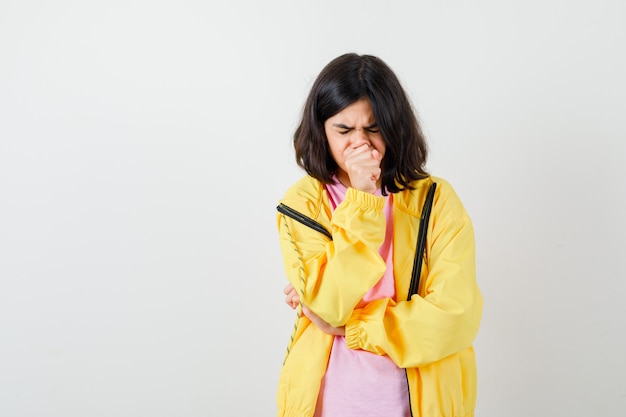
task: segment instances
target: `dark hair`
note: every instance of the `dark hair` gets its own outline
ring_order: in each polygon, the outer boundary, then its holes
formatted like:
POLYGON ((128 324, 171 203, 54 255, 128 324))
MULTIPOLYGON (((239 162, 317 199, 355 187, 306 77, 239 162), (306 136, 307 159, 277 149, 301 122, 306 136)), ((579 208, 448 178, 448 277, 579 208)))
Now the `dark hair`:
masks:
POLYGON ((394 193, 404 189, 412 189, 411 182, 428 176, 425 166, 428 153, 427 144, 412 106, 396 75, 384 61, 374 56, 349 53, 335 58, 323 68, 314 83, 305 104, 300 123, 296 130, 293 138, 297 164, 313 177, 324 183, 330 183, 338 167, 331 154, 324 128, 325 121, 356 101, 365 97, 370 101, 377 125, 386 146, 385 154, 381 163, 382 169, 382 191, 394 193))

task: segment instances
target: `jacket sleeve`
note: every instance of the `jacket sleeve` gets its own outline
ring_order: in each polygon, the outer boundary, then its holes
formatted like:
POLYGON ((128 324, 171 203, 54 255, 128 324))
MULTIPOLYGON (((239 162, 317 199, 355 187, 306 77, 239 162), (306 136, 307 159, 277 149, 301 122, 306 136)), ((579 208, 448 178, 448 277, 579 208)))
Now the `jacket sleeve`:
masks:
MULTIPOLYGON (((280 243, 286 274, 289 281, 299 293, 301 302, 332 326, 337 327, 344 325, 352 313, 354 308, 368 290, 373 287, 385 272, 385 264, 378 252, 385 235, 385 217, 383 212, 384 198, 349 188, 343 201, 335 210, 332 217, 331 226, 332 241, 322 234, 279 213, 277 219, 280 243)), ((282 201, 289 205, 289 198, 282 201)))
POLYGON ((423 297, 415 294, 410 301, 397 302, 389 298, 376 300, 355 311, 346 325, 346 344, 353 349, 361 349, 380 354, 386 354, 401 368, 417 367, 434 362, 470 347, 478 331, 483 302, 476 280, 474 232, 471 222, 460 201, 449 186, 444 196, 440 194, 434 203, 428 249, 428 274, 424 283, 423 297))

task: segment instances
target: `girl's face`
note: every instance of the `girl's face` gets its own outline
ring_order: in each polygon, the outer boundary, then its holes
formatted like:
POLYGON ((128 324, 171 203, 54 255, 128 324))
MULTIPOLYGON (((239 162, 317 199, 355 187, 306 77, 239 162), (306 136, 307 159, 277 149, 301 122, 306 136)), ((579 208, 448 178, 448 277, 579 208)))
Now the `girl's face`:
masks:
POLYGON ((381 161, 384 156, 386 147, 377 125, 370 102, 367 98, 363 98, 348 106, 338 113, 326 120, 324 124, 325 131, 329 146, 332 156, 339 168, 337 174, 339 181, 350 188, 350 181, 347 171, 345 161, 352 151, 366 144, 372 150, 377 150, 380 155, 381 161))

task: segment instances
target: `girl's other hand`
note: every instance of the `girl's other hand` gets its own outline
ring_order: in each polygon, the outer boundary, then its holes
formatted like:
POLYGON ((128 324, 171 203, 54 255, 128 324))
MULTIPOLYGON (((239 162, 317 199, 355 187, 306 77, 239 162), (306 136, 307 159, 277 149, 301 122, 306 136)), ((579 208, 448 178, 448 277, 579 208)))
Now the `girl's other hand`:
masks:
MULTIPOLYGON (((332 335, 345 336, 345 326, 338 327, 334 327, 330 325, 314 313, 306 306, 302 305, 302 313, 321 330, 325 333, 332 335)), ((299 296, 293 285, 289 283, 285 287, 283 291, 286 296, 285 302, 293 309, 296 309, 300 301, 299 296)))
POLYGON ((330 335, 337 336, 345 336, 345 326, 338 327, 334 327, 329 324, 322 319, 314 313, 307 307, 304 305, 302 305, 302 310, 304 315, 310 319, 317 327, 325 333, 330 335))
POLYGON ((283 291, 286 296, 285 301, 292 309, 296 309, 300 301, 299 296, 297 292, 294 287, 290 284, 288 284, 284 289, 283 291))

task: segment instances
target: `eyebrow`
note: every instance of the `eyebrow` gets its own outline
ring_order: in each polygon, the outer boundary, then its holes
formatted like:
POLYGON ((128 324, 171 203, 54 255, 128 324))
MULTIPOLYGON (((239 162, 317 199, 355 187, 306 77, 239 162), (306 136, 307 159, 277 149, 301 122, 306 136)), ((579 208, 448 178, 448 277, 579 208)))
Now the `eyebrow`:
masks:
MULTIPOLYGON (((346 126, 345 124, 338 123, 340 124, 333 124, 333 127, 344 129, 350 130, 355 128, 353 127, 346 126)), ((365 129, 369 129, 377 127, 377 123, 375 122, 367 126, 365 126, 365 129)))

